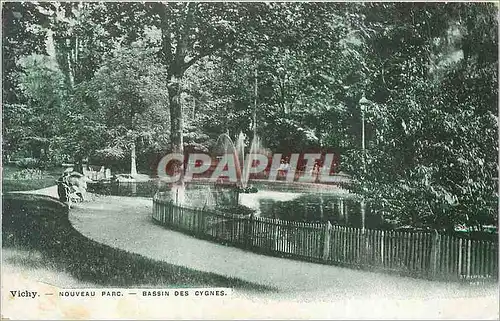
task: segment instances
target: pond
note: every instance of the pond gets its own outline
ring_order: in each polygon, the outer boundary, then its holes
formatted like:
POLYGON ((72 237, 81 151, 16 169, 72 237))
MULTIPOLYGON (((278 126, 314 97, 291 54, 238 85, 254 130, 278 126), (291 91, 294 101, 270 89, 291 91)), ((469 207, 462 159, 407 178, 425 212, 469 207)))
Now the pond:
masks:
POLYGON ((164 184, 157 180, 150 180, 152 181, 141 182, 137 182, 103 183, 89 183, 87 191, 90 192, 105 195, 123 196, 136 197, 150 197, 152 198, 157 191, 167 191, 171 188, 168 184, 164 184))
MULTIPOLYGON (((333 224, 355 227, 361 227, 361 214, 359 202, 351 196, 331 193, 322 193, 324 194, 290 191, 286 191, 286 188, 268 188, 261 186, 257 193, 239 195, 239 203, 253 209, 258 216, 301 222, 324 222, 329 221, 333 224)), ((145 182, 123 183, 89 184, 88 191, 105 195, 136 197, 153 197, 156 192, 167 192, 171 190, 171 184, 162 183, 158 179, 145 182)), ((207 203, 202 198, 211 193, 202 193, 211 185, 201 184, 187 184, 186 191, 197 191, 186 194, 186 198, 190 198, 191 205, 198 205, 207 203)), ((365 224, 366 228, 383 228, 384 222, 381 218, 371 215, 367 205, 365 224)), ((223 191, 216 194, 229 194, 223 191)), ((214 197, 220 200, 222 197, 214 197)))

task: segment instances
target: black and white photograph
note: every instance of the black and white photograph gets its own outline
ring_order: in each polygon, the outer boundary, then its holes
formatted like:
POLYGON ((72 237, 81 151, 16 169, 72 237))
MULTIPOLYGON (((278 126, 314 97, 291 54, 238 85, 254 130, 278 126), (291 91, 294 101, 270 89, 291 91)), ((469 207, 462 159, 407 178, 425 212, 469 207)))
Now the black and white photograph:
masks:
POLYGON ((2 158, 1 320, 194 319, 499 319, 498 257, 499 165, 498 2, 286 2, 192 1, 92 2, 2 1, 2 158))

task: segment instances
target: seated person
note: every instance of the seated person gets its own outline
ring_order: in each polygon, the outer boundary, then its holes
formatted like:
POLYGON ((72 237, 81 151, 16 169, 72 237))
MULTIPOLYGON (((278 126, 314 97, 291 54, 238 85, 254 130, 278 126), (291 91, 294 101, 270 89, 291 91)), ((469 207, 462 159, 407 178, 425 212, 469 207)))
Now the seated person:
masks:
POLYGON ((59 200, 62 202, 67 202, 69 198, 70 188, 67 180, 69 176, 69 172, 65 172, 58 178, 57 183, 58 192, 59 200))

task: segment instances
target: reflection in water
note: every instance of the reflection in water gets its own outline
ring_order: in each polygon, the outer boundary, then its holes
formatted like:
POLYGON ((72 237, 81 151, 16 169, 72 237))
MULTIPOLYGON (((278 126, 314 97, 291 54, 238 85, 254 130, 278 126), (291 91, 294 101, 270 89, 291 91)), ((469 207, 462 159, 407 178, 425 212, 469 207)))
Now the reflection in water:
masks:
MULTIPOLYGON (((242 195, 242 204, 257 210, 258 215, 266 217, 299 222, 324 222, 329 221, 333 224, 355 227, 361 227, 361 221, 360 204, 356 200, 343 198, 337 195, 327 195, 271 192, 267 191, 260 191, 253 198, 242 195)), ((367 215, 366 220, 366 228, 381 228, 385 225, 383 220, 379 217, 372 215, 367 215)))

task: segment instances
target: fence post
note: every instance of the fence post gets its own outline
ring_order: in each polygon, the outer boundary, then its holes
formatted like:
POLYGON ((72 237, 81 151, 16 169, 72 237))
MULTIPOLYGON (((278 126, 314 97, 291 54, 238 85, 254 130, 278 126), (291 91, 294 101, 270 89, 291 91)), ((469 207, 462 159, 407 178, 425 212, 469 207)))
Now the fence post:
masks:
POLYGON ((280 240, 279 235, 279 221, 278 219, 274 219, 272 220, 273 224, 273 232, 274 246, 273 250, 276 252, 280 251, 279 250, 279 244, 280 240))
POLYGON ((246 222, 246 232, 245 230, 246 238, 246 244, 247 248, 251 248, 253 244, 253 240, 254 222, 254 214, 252 213, 249 218, 246 222))
POLYGON ((197 209, 196 213, 197 221, 197 227, 196 232, 199 236, 203 236, 204 232, 203 219, 203 209, 197 209))
POLYGON ((361 246, 361 251, 362 251, 360 259, 360 265, 369 265, 370 242, 370 234, 373 232, 370 230, 362 229, 361 232, 361 240, 363 244, 361 246))
POLYGON ((431 273, 432 278, 435 278, 437 274, 438 266, 438 261, 440 257, 440 247, 441 239, 440 235, 437 230, 434 230, 434 233, 432 237, 430 265, 431 273))
POLYGON ((329 259, 330 253, 330 241, 331 239, 330 234, 330 230, 332 226, 329 220, 328 222, 324 225, 324 233, 323 256, 323 260, 326 261, 329 259))
POLYGON ((170 206, 171 211, 170 224, 173 226, 175 226, 176 216, 176 209, 174 201, 171 201, 170 206))
POLYGON ((173 201, 169 201, 168 212, 168 224, 171 226, 173 226, 174 218, 174 210, 173 201))
POLYGON ((158 221, 163 224, 164 222, 162 220, 162 215, 161 217, 162 210, 164 206, 162 206, 162 205, 157 199, 156 204, 156 216, 158 221))
POLYGON ((152 215, 153 219, 156 219, 156 216, 157 206, 155 198, 153 196, 153 206, 152 215))
POLYGON ((462 259, 463 261, 462 252, 462 246, 463 248, 462 241, 464 239, 460 238, 458 240, 458 265, 457 270, 458 278, 461 279, 462 277, 462 259))
POLYGON ((162 201, 159 205, 159 219, 162 224, 165 225, 166 221, 167 207, 168 209, 168 207, 165 201, 162 201))
POLYGON ((385 236, 385 232, 383 229, 380 234, 380 244, 381 262, 381 266, 384 266, 385 261, 384 258, 384 248, 385 236))
POLYGON ((471 238, 467 239, 467 259, 466 274, 466 278, 470 278, 471 274, 471 238))

